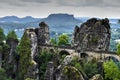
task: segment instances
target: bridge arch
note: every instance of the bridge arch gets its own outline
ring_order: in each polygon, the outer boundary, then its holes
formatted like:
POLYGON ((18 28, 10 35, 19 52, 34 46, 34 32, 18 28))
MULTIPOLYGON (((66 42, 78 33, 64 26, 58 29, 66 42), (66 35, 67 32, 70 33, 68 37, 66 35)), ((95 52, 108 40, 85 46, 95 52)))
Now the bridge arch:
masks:
POLYGON ((80 57, 83 58, 85 58, 89 56, 87 53, 80 53, 80 57))
POLYGON ((60 56, 65 55, 70 55, 70 53, 66 50, 61 50, 59 53, 60 56))
POLYGON ((113 60, 113 62, 119 62, 119 61, 116 57, 112 56, 109 56, 105 57, 104 61, 108 61, 113 60))
POLYGON ((49 49, 50 54, 51 53, 54 53, 55 52, 53 48, 49 49))

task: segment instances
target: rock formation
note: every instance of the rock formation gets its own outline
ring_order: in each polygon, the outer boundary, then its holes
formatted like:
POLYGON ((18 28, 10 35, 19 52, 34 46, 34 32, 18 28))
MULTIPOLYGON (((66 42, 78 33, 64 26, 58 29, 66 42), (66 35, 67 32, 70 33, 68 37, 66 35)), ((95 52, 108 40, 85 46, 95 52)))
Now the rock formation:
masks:
POLYGON ((27 33, 29 36, 31 43, 31 56, 32 62, 34 62, 34 64, 29 67, 28 72, 26 75, 28 77, 34 78, 34 79, 38 80, 39 79, 38 76, 38 66, 37 62, 34 61, 34 57, 37 55, 38 55, 38 46, 44 45, 49 43, 49 28, 45 22, 42 22, 38 25, 41 27, 37 28, 32 28, 26 29, 27 33))
POLYGON ((34 56, 37 55, 38 51, 38 46, 45 45, 45 44, 49 44, 50 37, 49 34, 49 29, 48 25, 44 22, 42 22, 39 24, 39 28, 30 28, 26 29, 27 32, 30 38, 31 42, 31 54, 32 60, 34 56))
POLYGON ((53 80, 54 68, 54 66, 53 62, 48 62, 45 74, 45 79, 43 80, 53 80))
POLYGON ((9 63, 13 60, 11 59, 15 59, 13 57, 15 54, 16 48, 18 44, 18 40, 17 39, 13 40, 15 39, 7 39, 6 43, 8 44, 10 48, 9 59, 9 63))
POLYGON ((99 74, 97 74, 93 76, 90 80, 104 80, 102 76, 99 74))
POLYGON ((30 38, 31 44, 31 58, 33 59, 34 56, 37 55, 37 44, 38 46, 37 36, 34 31, 36 30, 33 28, 29 28, 31 29, 26 29, 28 34, 30 38))
POLYGON ((0 69, 2 66, 2 57, 3 55, 2 51, 2 47, 0 45, 0 69))
POLYGON ((32 63, 29 67, 26 75, 25 74, 26 79, 27 77, 37 80, 39 80, 38 72, 39 74, 38 70, 39 72, 38 68, 38 64, 34 61, 32 59, 32 63))
POLYGON ((106 18, 101 20, 95 19, 97 18, 93 18, 88 20, 87 21, 80 26, 81 27, 76 26, 74 32, 73 37, 74 35, 73 41, 73 45, 76 46, 76 50, 80 50, 78 51, 83 52, 88 49, 91 50, 106 51, 108 51, 110 42, 111 32, 110 34, 110 29, 109 20, 106 18))
POLYGON ((38 44, 40 45, 49 43, 49 38, 50 40, 49 33, 49 29, 48 25, 44 22, 42 22, 39 24, 40 28, 38 30, 38 44))

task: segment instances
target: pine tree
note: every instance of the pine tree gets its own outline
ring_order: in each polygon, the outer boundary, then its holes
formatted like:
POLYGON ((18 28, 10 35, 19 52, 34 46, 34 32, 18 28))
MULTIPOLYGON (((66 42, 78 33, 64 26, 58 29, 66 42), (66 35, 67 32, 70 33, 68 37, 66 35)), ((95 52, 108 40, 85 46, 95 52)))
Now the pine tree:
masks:
POLYGON ((16 34, 15 31, 10 31, 7 36, 7 39, 15 39, 13 40, 18 39, 16 34))
POLYGON ((19 71, 20 69, 19 75, 20 79, 23 80, 24 80, 25 74, 26 74, 31 62, 31 55, 30 57, 31 54, 30 41, 29 37, 26 31, 25 31, 21 39, 20 43, 18 47, 18 52, 20 56, 20 67, 19 71))
POLYGON ((120 43, 118 43, 117 46, 117 54, 120 55, 120 43))
POLYGON ((5 40, 5 36, 4 31, 1 27, 0 30, 0 43, 1 43, 5 40))

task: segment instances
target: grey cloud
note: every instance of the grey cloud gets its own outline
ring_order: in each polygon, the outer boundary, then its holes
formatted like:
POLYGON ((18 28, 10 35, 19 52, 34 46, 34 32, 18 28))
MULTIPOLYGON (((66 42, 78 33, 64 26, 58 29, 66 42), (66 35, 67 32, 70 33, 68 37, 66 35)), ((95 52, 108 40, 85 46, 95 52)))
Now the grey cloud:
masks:
POLYGON ((120 6, 120 3, 119 5, 120 1, 120 0, 113 0, 115 1, 111 0, 77 0, 71 1, 73 0, 69 1, 71 0, 58 0, 58 4, 62 6, 72 6, 77 7, 75 6, 80 7, 91 7, 89 6, 96 7, 116 7, 120 6))
POLYGON ((3 4, 7 7, 11 6, 18 7, 30 6, 35 3, 38 4, 43 4, 48 3, 48 4, 52 1, 50 0, 0 0, 0 4, 2 4, 3 6, 3 4))
POLYGON ((52 1, 50 0, 22 0, 20 1, 27 2, 32 3, 30 2, 37 3, 50 3, 52 1))
POLYGON ((0 4, 7 4, 11 6, 20 6, 18 7, 23 6, 29 5, 29 6, 35 3, 36 4, 44 4, 42 5, 47 4, 48 4, 48 6, 52 3, 53 4, 61 6, 65 6, 78 7, 92 7, 90 6, 95 7, 120 7, 120 0, 0 0, 0 4))
POLYGON ((120 0, 104 0, 104 2, 106 6, 115 7, 120 7, 120 0))
POLYGON ((0 0, 0 3, 5 6, 8 7, 15 6, 13 7, 23 6, 26 4, 24 3, 19 0, 0 0))

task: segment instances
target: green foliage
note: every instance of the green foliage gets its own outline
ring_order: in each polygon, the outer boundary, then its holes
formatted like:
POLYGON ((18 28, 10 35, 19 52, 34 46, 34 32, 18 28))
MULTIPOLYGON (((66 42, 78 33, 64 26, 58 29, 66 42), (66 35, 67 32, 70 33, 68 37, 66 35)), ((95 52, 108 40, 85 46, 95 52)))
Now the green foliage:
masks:
POLYGON ((0 52, 2 52, 3 48, 4 47, 0 46, 0 52))
POLYGON ((27 78, 24 80, 34 80, 36 79, 27 78))
POLYGON ((97 63, 92 61, 87 62, 84 60, 83 59, 80 63, 79 60, 80 59, 76 56, 75 56, 72 61, 71 64, 73 66, 78 69, 78 70, 84 74, 86 74, 85 77, 86 75, 90 78, 96 74, 97 74, 98 70, 97 69, 97 63))
POLYGON ((69 45, 69 39, 68 35, 64 34, 63 34, 59 36, 58 39, 58 45, 60 46, 61 45, 65 45, 65 46, 69 45))
POLYGON ((39 54, 38 59, 40 61, 37 61, 39 65, 39 70, 40 80, 44 80, 45 73, 47 65, 48 62, 52 60, 53 56, 53 54, 52 53, 48 53, 48 52, 44 50, 39 54))
POLYGON ((10 31, 7 36, 7 39, 15 39, 13 40, 18 39, 17 35, 16 35, 15 31, 10 31))
POLYGON ((9 78, 8 78, 6 74, 4 69, 2 68, 0 68, 0 80, 13 80, 9 78))
POLYGON ((96 36, 92 37, 92 38, 91 42, 96 43, 98 42, 98 38, 99 37, 96 36))
POLYGON ((117 52, 120 56, 120 42, 117 46, 117 52))
POLYGON ((92 63, 90 60, 89 62, 85 62, 82 67, 83 71, 87 74, 88 77, 90 78, 96 74, 97 74, 98 70, 97 69, 97 64, 96 63, 92 63))
POLYGON ((63 72, 66 77, 66 80, 82 80, 81 75, 79 71, 79 69, 78 71, 75 67, 71 66, 66 66, 63 68, 63 72))
POLYGON ((26 74, 31 62, 31 50, 30 46, 31 48, 30 41, 30 40, 28 36, 27 32, 24 32, 24 33, 22 37, 19 45, 18 46, 18 52, 20 56, 20 73, 19 74, 20 78, 24 79, 24 75, 26 74))
POLYGON ((108 62, 106 62, 103 64, 105 76, 105 80, 119 80, 120 78, 120 70, 116 64, 111 60, 108 62))
POLYGON ((4 41, 5 40, 5 36, 4 31, 1 27, 0 30, 0 43, 4 41))
MULTIPOLYGON (((76 64, 80 64, 79 61, 79 57, 77 56, 73 56, 73 58, 71 62, 71 66, 75 66, 76 64)), ((78 69, 78 68, 77 67, 77 69, 78 69)))
POLYGON ((57 44, 57 42, 55 38, 52 38, 50 41, 51 44, 56 46, 57 44))
POLYGON ((65 54, 63 55, 62 55, 59 62, 62 63, 64 59, 67 55, 65 54))

